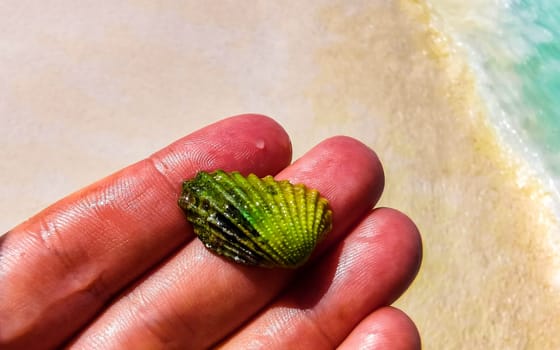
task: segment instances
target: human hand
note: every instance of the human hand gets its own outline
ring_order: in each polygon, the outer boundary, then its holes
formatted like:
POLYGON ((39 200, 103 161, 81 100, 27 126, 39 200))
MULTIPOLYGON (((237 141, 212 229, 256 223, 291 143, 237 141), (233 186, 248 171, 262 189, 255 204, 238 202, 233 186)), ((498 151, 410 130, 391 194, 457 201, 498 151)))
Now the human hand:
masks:
POLYGON ((13 229, 0 239, 0 349, 54 348, 64 345, 79 349, 148 349, 167 348, 194 349, 220 346, 226 349, 320 349, 324 348, 371 349, 375 348, 404 349, 420 348, 420 340, 414 324, 403 312, 389 306, 408 286, 415 276, 421 260, 421 241, 416 227, 405 215, 388 208, 372 209, 382 192, 384 179, 381 165, 375 154, 360 142, 347 137, 334 137, 322 142, 291 165, 291 148, 289 138, 277 123, 263 116, 247 115, 225 119, 181 139, 144 160, 130 166, 63 199, 13 229), (216 169, 256 174, 261 177, 269 174, 314 188, 329 200, 333 213, 333 228, 307 264, 298 271, 249 267, 229 262, 207 251, 195 236, 177 203, 182 181, 195 175, 197 171, 216 169))

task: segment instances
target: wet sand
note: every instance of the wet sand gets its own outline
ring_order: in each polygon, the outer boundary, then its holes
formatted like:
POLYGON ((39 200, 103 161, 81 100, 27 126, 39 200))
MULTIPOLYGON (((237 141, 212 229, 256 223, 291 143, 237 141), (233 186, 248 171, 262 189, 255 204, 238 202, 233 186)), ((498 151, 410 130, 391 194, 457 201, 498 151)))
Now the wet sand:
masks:
POLYGON ((430 25, 430 15, 424 7, 414 2, 402 2, 401 7, 380 5, 344 18, 340 17, 341 8, 334 7, 323 13, 335 40, 318 55, 322 73, 312 91, 316 116, 324 123, 359 120, 365 125, 352 131, 380 154, 385 166, 387 183, 381 205, 397 207, 416 220, 424 238, 424 262, 420 274, 413 287, 396 305, 407 311, 418 324, 426 349, 453 349, 512 348, 551 349, 560 347, 558 316, 560 301, 558 278, 558 260, 552 245, 553 235, 559 234, 557 220, 548 204, 551 199, 539 180, 530 176, 528 167, 502 144, 488 120, 482 99, 477 93, 472 74, 461 56, 444 35, 436 32, 430 25))
POLYGON ((545 190, 522 162, 502 145, 488 121, 482 97, 478 96, 472 74, 446 37, 430 26, 430 15, 421 2, 318 1, 287 7, 264 1, 242 6, 230 4, 199 5, 195 2, 171 2, 159 7, 148 1, 89 7, 61 0, 58 7, 37 7, 19 1, 0 11, 10 30, 0 35, 10 54, 0 58, 2 74, 0 113, 4 125, 0 137, 5 156, 0 171, 4 212, 0 216, 4 231, 58 198, 147 155, 176 138, 224 116, 245 112, 260 112, 277 118, 292 136, 296 157, 325 137, 337 134, 352 135, 376 149, 386 169, 386 189, 380 204, 400 209, 416 220, 424 238, 424 262, 418 279, 398 304, 418 323, 426 349, 525 348, 560 348, 558 316, 560 309, 558 266, 550 238, 559 231, 545 190))

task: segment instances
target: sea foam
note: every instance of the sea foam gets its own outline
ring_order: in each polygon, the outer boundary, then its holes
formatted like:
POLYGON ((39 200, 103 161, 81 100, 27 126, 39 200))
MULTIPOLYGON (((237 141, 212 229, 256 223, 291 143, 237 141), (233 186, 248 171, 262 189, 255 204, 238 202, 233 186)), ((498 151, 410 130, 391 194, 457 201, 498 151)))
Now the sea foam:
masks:
POLYGON ((498 135, 515 155, 520 155, 526 164, 519 173, 519 182, 522 186, 527 176, 538 176, 550 194, 553 210, 560 213, 560 38, 560 3, 554 0, 531 0, 499 1, 475 0, 471 1, 440 0, 428 2, 436 29, 450 36, 459 52, 465 55, 477 81, 477 86, 486 106, 490 120, 495 127, 498 135))

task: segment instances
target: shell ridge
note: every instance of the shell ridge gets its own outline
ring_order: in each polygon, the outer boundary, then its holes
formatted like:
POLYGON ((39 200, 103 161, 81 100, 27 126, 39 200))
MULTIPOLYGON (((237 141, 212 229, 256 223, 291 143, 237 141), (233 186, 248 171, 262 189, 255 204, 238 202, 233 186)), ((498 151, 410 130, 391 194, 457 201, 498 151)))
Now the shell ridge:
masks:
POLYGON ((303 200, 302 204, 304 205, 302 214, 305 218, 305 223, 304 228, 301 239, 302 243, 305 247, 314 246, 312 241, 313 231, 312 232, 313 222, 310 213, 313 212, 313 216, 316 209, 312 201, 312 196, 308 190, 304 186, 304 192, 302 200, 303 200))
POLYGON ((262 196, 261 188, 260 187, 261 179, 255 175, 251 174, 247 178, 247 185, 248 191, 256 204, 253 206, 256 216, 255 214, 256 219, 258 216, 257 224, 262 227, 262 231, 263 235, 269 236, 272 231, 272 228, 266 218, 270 217, 273 213, 265 197, 262 196))
POLYGON ((255 248, 255 243, 249 236, 250 231, 230 218, 223 214, 215 213, 214 215, 209 217, 209 222, 217 229, 217 232, 222 231, 227 234, 227 238, 225 235, 221 235, 227 242, 231 242, 233 246, 238 246, 244 251, 248 251, 258 255, 267 260, 271 260, 271 258, 262 251, 255 248))
POLYGON ((316 218, 317 222, 319 223, 318 230, 319 235, 318 238, 319 243, 324 237, 326 232, 330 231, 332 227, 332 212, 329 207, 327 201, 323 198, 319 198, 319 202, 321 203, 322 211, 321 215, 316 218))
MULTIPOLYGON (((206 199, 213 210, 212 214, 207 211, 207 221, 226 231, 227 222, 234 225, 238 229, 236 234, 232 229, 232 227, 228 227, 226 233, 235 238, 235 243, 243 246, 243 251, 249 251, 253 250, 260 255, 264 259, 274 261, 269 255, 255 249, 253 240, 249 239, 251 235, 247 233, 248 228, 254 229, 254 227, 249 223, 244 226, 243 223, 236 222, 231 216, 231 208, 228 213, 227 205, 239 212, 239 208, 237 208, 237 202, 243 201, 242 194, 238 193, 232 195, 230 191, 234 188, 231 182, 227 182, 230 178, 228 174, 224 172, 218 172, 206 178, 208 185, 213 189, 213 193, 220 196, 224 200, 212 199, 212 196, 206 199), (218 222, 218 215, 223 215, 225 214, 229 216, 227 221, 222 220, 218 222), (226 204, 222 205, 225 200, 226 204)), ((237 218, 243 218, 242 212, 237 218)), ((221 235, 224 241, 228 239, 221 235)))
MULTIPOLYGON (((234 208, 239 215, 234 218, 230 217, 230 222, 242 229, 246 226, 252 230, 246 232, 244 239, 238 242, 258 253, 268 261, 274 262, 277 259, 270 253, 272 252, 266 250, 259 238, 262 235, 259 229, 258 221, 251 220, 252 216, 246 210, 250 209, 250 205, 246 208, 240 208, 240 205, 251 203, 250 191, 245 191, 239 187, 236 178, 243 176, 239 173, 235 172, 230 175, 226 173, 224 175, 216 184, 217 186, 221 186, 222 188, 221 194, 225 197, 229 204, 230 208, 234 208), (236 222, 236 219, 242 220, 244 223, 236 222)), ((224 207, 224 213, 227 214, 228 210, 224 207)))
POLYGON ((201 239, 207 248, 210 248, 214 252, 219 255, 236 260, 245 264, 254 265, 260 264, 263 260, 248 248, 241 245, 237 245, 233 243, 220 233, 222 228, 218 226, 213 226, 211 230, 212 235, 206 235, 211 237, 203 237, 206 239, 201 239))
MULTIPOLYGON (((270 207, 269 216, 266 221, 270 228, 269 233, 269 245, 278 257, 277 264, 287 264, 285 252, 289 249, 285 241, 285 228, 282 214, 277 205, 275 205, 270 207)), ((273 185, 270 185, 275 181, 272 176, 268 176, 262 179, 254 176, 254 181, 252 182, 255 186, 259 195, 264 196, 264 201, 269 202, 276 203, 275 197, 271 194, 273 185)))
MULTIPOLYGON (((318 191, 314 190, 308 190, 309 201, 312 203, 310 205, 314 210, 308 213, 309 217, 309 228, 312 232, 316 232, 319 228, 319 223, 317 220, 317 215, 322 215, 324 208, 320 205, 319 200, 319 195, 318 191)), ((313 235, 309 238, 313 241, 309 243, 314 246, 317 244, 317 236, 313 235)))
MULTIPOLYGON (((290 221, 292 230, 292 234, 297 235, 295 236, 300 237, 303 229, 301 226, 297 213, 297 209, 295 199, 294 190, 294 186, 288 181, 280 181, 280 187, 282 188, 283 194, 289 213, 287 213, 290 221)), ((301 250, 302 249, 298 248, 298 254, 302 254, 301 250)))
POLYGON ((263 180, 254 174, 250 174, 247 178, 248 183, 251 189, 251 192, 262 211, 261 221, 258 223, 261 225, 263 237, 266 238, 266 245, 263 249, 267 250, 275 259, 274 263, 278 265, 282 263, 281 253, 276 249, 275 242, 270 240, 272 239, 278 231, 277 223, 273 219, 275 216, 274 206, 269 205, 272 201, 264 187, 263 180))
POLYGON ((323 240, 328 232, 332 229, 332 210, 328 209, 327 210, 323 217, 321 221, 322 226, 321 224, 322 229, 319 237, 319 241, 323 240))
POLYGON ((246 194, 248 198, 247 205, 247 211, 241 214, 248 220, 255 230, 258 235, 252 237, 255 244, 269 256, 269 259, 273 262, 278 260, 278 256, 272 251, 267 250, 268 238, 271 235, 266 233, 271 229, 266 225, 267 219, 266 221, 267 212, 259 212, 259 208, 252 204, 254 202, 264 203, 265 201, 259 195, 247 178, 238 173, 232 177, 235 182, 246 194))
MULTIPOLYGON (((294 240, 286 239, 292 237, 295 232, 288 210, 283 192, 280 184, 283 182, 287 182, 286 180, 280 181, 276 181, 271 175, 262 180, 264 180, 268 189, 272 189, 275 191, 269 191, 271 197, 277 205, 278 209, 278 215, 274 218, 278 219, 280 231, 278 232, 280 239, 278 243, 284 252, 289 251, 300 250, 292 244, 294 240)), ((281 258, 283 263, 287 263, 291 259, 286 258, 286 254, 283 254, 281 258)))
POLYGON ((245 178, 241 174, 237 173, 237 175, 232 177, 235 182, 245 194, 247 199, 244 204, 247 205, 246 212, 244 213, 249 221, 257 227, 263 227, 263 216, 267 215, 266 213, 270 210, 264 200, 258 196, 258 192, 255 191, 251 183, 245 178), (258 207, 254 204, 255 202, 259 204, 258 207))
POLYGON ((277 217, 277 209, 268 204, 271 202, 275 202, 267 191, 265 185, 264 180, 251 173, 247 178, 251 186, 253 195, 258 198, 259 202, 265 211, 261 224, 263 225, 263 234, 268 241, 267 250, 271 250, 271 252, 276 258, 275 263, 280 264, 283 262, 281 251, 278 246, 277 242, 274 238, 279 231, 278 223, 275 222, 274 218, 277 217))
POLYGON ((321 241, 323 237, 325 232, 330 230, 330 225, 328 228, 325 223, 332 220, 331 211, 328 204, 327 200, 320 196, 321 195, 317 191, 317 197, 316 202, 317 210, 314 216, 314 221, 315 223, 314 230, 318 233, 317 238, 317 244, 321 241), (329 220, 325 220, 326 217, 329 220))
POLYGON ((212 225, 219 230, 222 230, 229 235, 223 236, 228 244, 237 249, 238 254, 235 256, 241 256, 245 255, 253 257, 258 256, 260 261, 267 261, 271 263, 276 260, 265 250, 262 250, 248 234, 251 231, 243 230, 242 226, 237 225, 235 221, 233 221, 225 216, 223 218, 217 220, 215 225, 212 225), (240 255, 239 251, 245 253, 240 255))
MULTIPOLYGON (((295 197, 296 202, 296 206, 298 210, 298 216, 302 229, 300 238, 300 242, 304 242, 303 236, 303 232, 304 232, 308 229, 307 222, 307 211, 306 192, 306 187, 300 184, 294 185, 295 197)), ((306 261, 307 257, 306 255, 305 259, 306 261)))

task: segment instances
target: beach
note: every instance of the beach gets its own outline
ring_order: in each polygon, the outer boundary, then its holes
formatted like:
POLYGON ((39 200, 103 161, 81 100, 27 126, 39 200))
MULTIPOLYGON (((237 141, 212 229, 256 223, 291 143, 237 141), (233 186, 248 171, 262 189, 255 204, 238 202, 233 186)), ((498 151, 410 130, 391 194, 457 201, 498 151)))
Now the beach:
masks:
POLYGON ((146 156, 178 138, 223 117, 246 112, 259 112, 275 118, 291 135, 295 158, 326 137, 343 134, 357 138, 377 151, 386 171, 386 187, 379 205, 401 209, 416 222, 423 236, 424 258, 420 274, 405 295, 395 303, 417 323, 425 349, 559 349, 560 275, 557 200, 528 160, 502 136, 467 56, 453 43, 453 37, 441 31, 429 5, 421 1, 317 1, 289 6, 257 1, 249 5, 168 1, 160 7, 149 1, 97 6, 62 0, 51 6, 12 1, 0 11, 10 29, 0 34, 6 49, 0 59, 0 72, 5 77, 0 86, 0 114, 5 127, 0 132, 4 157, 0 171, 2 208, 0 219, 2 233, 57 199, 146 156))

